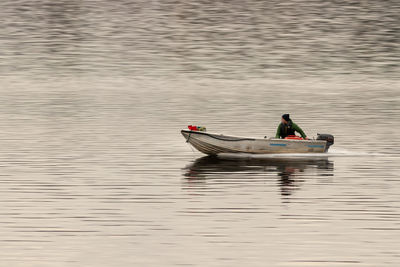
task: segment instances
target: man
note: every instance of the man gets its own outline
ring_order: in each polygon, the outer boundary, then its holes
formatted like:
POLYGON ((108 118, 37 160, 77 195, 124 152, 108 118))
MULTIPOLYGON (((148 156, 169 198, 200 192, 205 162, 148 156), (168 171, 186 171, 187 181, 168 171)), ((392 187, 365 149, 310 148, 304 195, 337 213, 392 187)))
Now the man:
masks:
POLYGON ((282 117, 280 125, 278 127, 276 134, 276 138, 284 138, 290 135, 295 135, 295 132, 299 132, 303 139, 308 139, 306 135, 301 128, 290 119, 289 114, 283 114, 282 117))

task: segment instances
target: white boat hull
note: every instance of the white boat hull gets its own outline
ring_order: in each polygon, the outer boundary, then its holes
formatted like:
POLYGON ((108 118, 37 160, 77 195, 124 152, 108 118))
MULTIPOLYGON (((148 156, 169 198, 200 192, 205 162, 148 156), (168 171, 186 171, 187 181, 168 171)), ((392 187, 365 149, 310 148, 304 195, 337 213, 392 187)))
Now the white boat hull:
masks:
POLYGON ((208 155, 215 155, 223 153, 240 153, 263 154, 288 153, 322 153, 327 152, 328 148, 327 141, 323 140, 301 140, 279 139, 261 139, 227 136, 219 134, 214 134, 198 131, 182 130, 181 132, 188 143, 201 152, 208 155))

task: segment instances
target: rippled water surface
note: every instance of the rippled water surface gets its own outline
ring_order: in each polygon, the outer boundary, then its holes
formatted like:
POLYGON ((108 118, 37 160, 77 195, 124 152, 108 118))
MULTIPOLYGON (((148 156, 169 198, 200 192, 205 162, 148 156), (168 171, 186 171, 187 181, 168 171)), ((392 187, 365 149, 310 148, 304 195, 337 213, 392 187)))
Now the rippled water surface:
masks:
POLYGON ((398 140, 400 129, 400 7, 398 1, 212 1, 21 1, 0 2, 0 126, 0 204, 0 266, 299 266, 400 266, 400 146, 398 140), (282 113, 289 113, 310 137, 322 132, 334 134, 336 142, 328 154, 303 156, 229 157, 209 158, 193 150, 178 132, 188 124, 203 125, 211 132, 254 137, 273 136, 282 113))

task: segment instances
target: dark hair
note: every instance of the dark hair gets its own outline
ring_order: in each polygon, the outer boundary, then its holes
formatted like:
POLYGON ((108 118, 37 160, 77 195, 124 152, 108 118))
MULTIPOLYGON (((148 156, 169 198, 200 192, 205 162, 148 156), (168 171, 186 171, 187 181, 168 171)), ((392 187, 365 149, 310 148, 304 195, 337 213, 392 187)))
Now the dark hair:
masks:
POLYGON ((289 114, 283 114, 282 117, 285 121, 290 121, 290 117, 289 114))

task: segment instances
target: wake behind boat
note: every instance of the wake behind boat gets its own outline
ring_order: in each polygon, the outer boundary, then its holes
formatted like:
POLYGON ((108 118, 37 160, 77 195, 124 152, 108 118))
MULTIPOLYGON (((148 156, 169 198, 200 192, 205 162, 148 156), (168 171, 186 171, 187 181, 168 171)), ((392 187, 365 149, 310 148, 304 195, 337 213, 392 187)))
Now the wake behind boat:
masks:
POLYGON ((334 142, 334 136, 327 134, 318 134, 317 139, 313 139, 305 140, 301 138, 280 139, 276 138, 266 139, 267 138, 262 139, 243 137, 228 136, 220 134, 206 133, 208 132, 189 129, 191 130, 181 130, 182 134, 188 143, 201 152, 210 155, 216 155, 222 153, 239 153, 262 154, 295 153, 322 153, 327 152, 329 148, 334 142))

